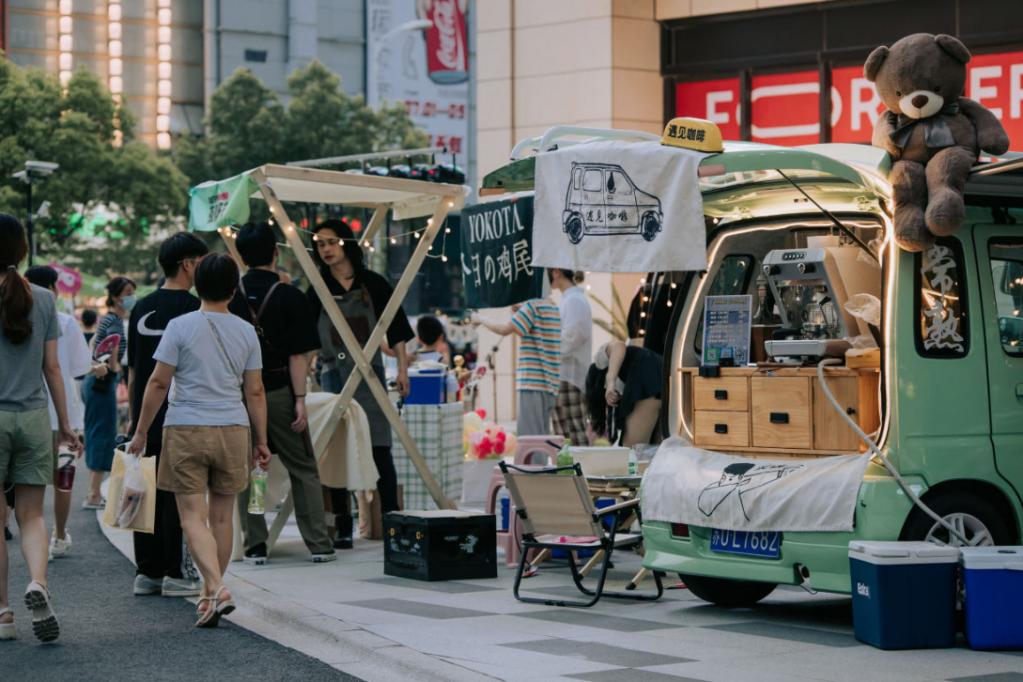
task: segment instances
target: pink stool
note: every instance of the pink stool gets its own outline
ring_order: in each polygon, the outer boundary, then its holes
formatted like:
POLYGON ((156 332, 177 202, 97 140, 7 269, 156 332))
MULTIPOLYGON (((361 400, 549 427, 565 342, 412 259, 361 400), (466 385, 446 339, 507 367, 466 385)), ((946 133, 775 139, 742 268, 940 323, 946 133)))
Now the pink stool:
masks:
MULTIPOLYGON (((542 435, 519 437, 513 464, 537 469, 556 464, 557 454, 564 442, 564 437, 559 435, 543 436, 542 435)), ((515 510, 514 502, 509 500, 509 528, 507 532, 498 531, 498 536, 504 536, 507 566, 517 566, 520 553, 521 529, 515 510)), ((486 502, 486 513, 495 514, 497 499, 500 489, 504 487, 504 476, 496 465, 489 484, 486 502)))

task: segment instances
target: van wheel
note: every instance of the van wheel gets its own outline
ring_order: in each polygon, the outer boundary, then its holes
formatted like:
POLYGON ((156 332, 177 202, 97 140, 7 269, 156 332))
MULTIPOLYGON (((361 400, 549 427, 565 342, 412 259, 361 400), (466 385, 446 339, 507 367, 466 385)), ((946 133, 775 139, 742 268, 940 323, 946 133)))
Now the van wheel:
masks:
POLYGON ((581 240, 583 236, 583 224, 581 218, 577 215, 573 215, 565 222, 565 230, 571 243, 574 244, 578 244, 581 240))
POLYGON ((660 223, 655 215, 651 213, 647 213, 643 218, 642 223, 642 235, 645 240, 649 242, 655 238, 660 230, 660 223))
POLYGON ((701 576, 678 574, 691 592, 702 600, 727 608, 738 608, 752 606, 769 595, 776 588, 777 584, 716 578, 701 576))
MULTIPOLYGON (((967 539, 969 546, 981 546, 1015 544, 1010 529, 996 507, 984 499, 967 493, 950 493, 926 501, 929 507, 967 539)), ((922 540, 950 546, 963 546, 963 542, 919 508, 914 507, 908 518, 901 535, 902 540, 922 540)))

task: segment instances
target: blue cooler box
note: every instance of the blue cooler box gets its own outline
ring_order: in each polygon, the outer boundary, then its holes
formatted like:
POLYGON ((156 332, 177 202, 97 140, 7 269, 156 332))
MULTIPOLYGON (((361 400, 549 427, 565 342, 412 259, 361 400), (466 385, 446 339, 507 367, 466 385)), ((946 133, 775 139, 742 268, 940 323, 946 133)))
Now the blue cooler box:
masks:
POLYGON ((941 648, 954 646, 956 637, 955 611, 956 589, 956 573, 959 561, 959 549, 922 542, 891 542, 855 541, 849 543, 850 570, 852 593, 854 628, 856 639, 881 649, 941 648))
POLYGON ((418 369, 414 368, 409 370, 409 395, 404 399, 404 404, 440 404, 445 403, 446 382, 446 373, 444 369, 418 369))
POLYGON ((1023 649, 1023 547, 962 547, 962 557, 965 593, 965 619, 967 639, 971 648, 984 650, 997 649, 1023 649))

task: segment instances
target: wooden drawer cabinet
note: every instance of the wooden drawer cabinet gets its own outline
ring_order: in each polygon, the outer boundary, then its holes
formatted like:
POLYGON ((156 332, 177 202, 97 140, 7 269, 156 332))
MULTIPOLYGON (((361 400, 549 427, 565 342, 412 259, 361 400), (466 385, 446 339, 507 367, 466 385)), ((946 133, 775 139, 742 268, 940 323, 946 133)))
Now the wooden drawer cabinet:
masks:
POLYGON ((697 410, 695 414, 695 444, 701 447, 733 447, 744 448, 749 446, 749 412, 697 410))
MULTIPOLYGON (((694 446, 714 449, 732 449, 783 455, 823 455, 864 450, 861 441, 828 401, 817 380, 815 368, 801 367, 760 371, 749 368, 722 368, 720 377, 699 377, 695 369, 686 369, 687 378, 684 384, 688 397, 685 409, 686 420, 693 426, 694 446)), ((842 368, 829 370, 826 376, 828 384, 844 411, 868 434, 879 428, 878 384, 879 372, 867 369, 853 370, 842 368)))
POLYGON ((750 378, 750 388, 752 396, 752 443, 754 447, 811 449, 813 429, 811 419, 811 386, 809 377, 777 377, 755 376, 750 378))
POLYGON ((736 411, 749 412, 749 386, 747 377, 726 377, 714 378, 694 377, 693 400, 695 410, 736 411))

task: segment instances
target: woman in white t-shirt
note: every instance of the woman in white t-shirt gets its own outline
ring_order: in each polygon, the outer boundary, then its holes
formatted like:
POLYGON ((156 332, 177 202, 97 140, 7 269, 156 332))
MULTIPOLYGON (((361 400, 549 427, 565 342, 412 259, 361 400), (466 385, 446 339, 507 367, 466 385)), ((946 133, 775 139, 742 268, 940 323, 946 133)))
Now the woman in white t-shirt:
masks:
POLYGON ((195 288, 202 302, 199 310, 171 320, 153 357, 158 363, 146 387, 136 431, 126 450, 133 455, 143 452, 148 429, 169 391, 157 487, 175 493, 183 530, 193 558, 203 578, 203 593, 199 600, 196 627, 216 627, 221 616, 231 613, 236 606, 222 579, 230 559, 233 537, 233 511, 236 495, 247 488, 250 465, 266 468, 270 460, 266 431, 266 404, 261 375, 262 363, 260 345, 253 326, 227 310, 240 277, 236 263, 225 254, 210 254, 201 260, 195 271, 195 288))

